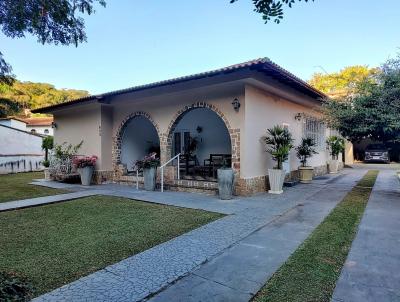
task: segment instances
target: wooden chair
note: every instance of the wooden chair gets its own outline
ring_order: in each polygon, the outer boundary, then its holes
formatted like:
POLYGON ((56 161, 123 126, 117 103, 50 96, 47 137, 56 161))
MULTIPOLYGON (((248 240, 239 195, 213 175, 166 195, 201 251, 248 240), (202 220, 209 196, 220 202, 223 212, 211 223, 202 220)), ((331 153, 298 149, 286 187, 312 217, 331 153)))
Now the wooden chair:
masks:
POLYGON ((205 160, 204 161, 204 166, 209 167, 210 175, 211 176, 215 178, 217 177, 217 170, 222 167, 224 166, 224 161, 226 166, 230 167, 232 162, 231 158, 232 158, 231 154, 210 154, 210 158, 205 160))

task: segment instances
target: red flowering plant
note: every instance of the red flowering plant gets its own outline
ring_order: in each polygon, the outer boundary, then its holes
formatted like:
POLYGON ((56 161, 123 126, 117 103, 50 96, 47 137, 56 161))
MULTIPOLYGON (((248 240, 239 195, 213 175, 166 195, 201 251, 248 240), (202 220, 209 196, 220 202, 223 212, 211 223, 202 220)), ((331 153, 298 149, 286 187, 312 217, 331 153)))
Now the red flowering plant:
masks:
POLYGON ((73 164, 76 168, 93 167, 94 167, 98 158, 97 156, 93 155, 91 156, 83 156, 85 157, 75 156, 73 158, 73 164))
POLYGON ((152 168, 156 168, 159 166, 160 162, 159 158, 157 158, 157 154, 158 153, 154 152, 147 155, 141 160, 137 160, 135 163, 133 168, 139 170, 139 171, 145 169, 152 168))

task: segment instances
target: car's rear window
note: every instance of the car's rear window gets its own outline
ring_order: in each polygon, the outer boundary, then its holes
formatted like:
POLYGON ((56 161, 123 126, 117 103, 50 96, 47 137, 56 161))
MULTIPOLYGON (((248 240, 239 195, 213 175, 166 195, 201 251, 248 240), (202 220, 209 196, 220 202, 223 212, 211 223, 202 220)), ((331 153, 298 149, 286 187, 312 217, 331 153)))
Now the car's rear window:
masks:
POLYGON ((366 149, 369 150, 386 150, 386 147, 384 145, 380 144, 370 144, 372 145, 368 145, 366 149))

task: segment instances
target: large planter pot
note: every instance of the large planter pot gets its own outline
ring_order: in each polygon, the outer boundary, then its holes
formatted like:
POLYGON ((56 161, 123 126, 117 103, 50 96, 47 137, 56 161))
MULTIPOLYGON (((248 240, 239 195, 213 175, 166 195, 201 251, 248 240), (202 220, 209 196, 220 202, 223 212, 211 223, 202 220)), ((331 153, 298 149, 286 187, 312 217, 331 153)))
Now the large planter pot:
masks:
POLYGON ((332 159, 329 163, 329 173, 334 174, 336 174, 338 171, 339 162, 338 160, 334 160, 332 159))
POLYGON ((51 173, 49 168, 44 168, 44 174, 45 180, 51 180, 51 173))
POLYGON ((81 184, 84 186, 90 186, 94 170, 94 167, 92 166, 87 166, 83 168, 79 168, 78 171, 80 175, 81 180, 81 184))
POLYGON ((272 194, 279 194, 283 193, 283 185, 285 177, 285 171, 280 169, 268 169, 269 181, 270 186, 270 190, 268 192, 272 194))
POLYGON ((155 168, 146 168, 143 170, 144 180, 144 189, 148 191, 154 191, 156 187, 156 172, 157 168, 153 167, 155 168))
POLYGON ((218 190, 220 199, 225 200, 233 199, 232 198, 234 183, 234 173, 233 169, 219 169, 217 170, 218 180, 218 190))
POLYGON ((313 175, 314 171, 313 167, 299 167, 299 179, 300 183, 311 183, 312 179, 313 179, 313 175))

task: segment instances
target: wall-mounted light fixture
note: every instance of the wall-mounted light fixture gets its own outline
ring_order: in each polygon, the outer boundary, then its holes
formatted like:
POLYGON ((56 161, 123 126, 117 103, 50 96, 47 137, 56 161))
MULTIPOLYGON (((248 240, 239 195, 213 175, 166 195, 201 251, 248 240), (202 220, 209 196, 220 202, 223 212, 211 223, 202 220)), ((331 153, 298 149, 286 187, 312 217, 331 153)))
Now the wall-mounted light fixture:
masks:
POLYGON ((303 114, 301 113, 297 113, 294 118, 295 118, 296 121, 301 121, 301 120, 303 116, 303 114))
POLYGON ((197 133, 201 133, 203 131, 203 127, 199 126, 198 125, 196 129, 197 133))
POLYGON ((56 129, 57 128, 57 124, 53 121, 51 124, 51 128, 56 129))
POLYGON ((239 100, 236 98, 232 101, 232 105, 235 111, 238 112, 241 105, 239 100))

